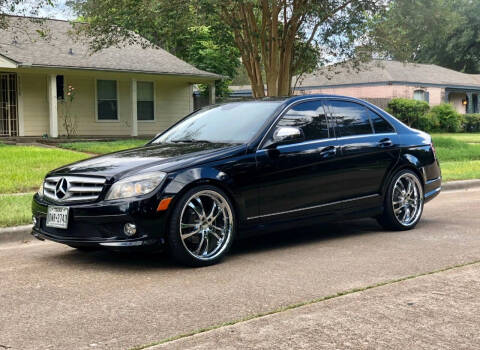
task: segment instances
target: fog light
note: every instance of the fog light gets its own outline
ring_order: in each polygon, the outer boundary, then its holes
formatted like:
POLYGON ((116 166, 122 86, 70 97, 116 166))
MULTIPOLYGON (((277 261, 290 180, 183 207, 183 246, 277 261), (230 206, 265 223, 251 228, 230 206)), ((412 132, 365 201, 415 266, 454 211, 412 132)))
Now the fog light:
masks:
POLYGON ((126 223, 124 226, 124 231, 125 235, 130 236, 128 237, 135 235, 136 233, 136 225, 132 223, 126 223))
POLYGON ((34 216, 32 216, 32 222, 33 226, 35 226, 36 227, 38 222, 36 217, 34 216))

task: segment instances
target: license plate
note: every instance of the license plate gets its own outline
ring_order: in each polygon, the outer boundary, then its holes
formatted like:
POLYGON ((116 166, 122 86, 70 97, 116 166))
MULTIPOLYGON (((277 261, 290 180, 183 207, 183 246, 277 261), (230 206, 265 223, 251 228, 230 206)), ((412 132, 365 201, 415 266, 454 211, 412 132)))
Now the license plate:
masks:
POLYGON ((50 227, 66 229, 68 226, 69 207, 48 206, 48 210, 46 224, 47 227, 50 227))

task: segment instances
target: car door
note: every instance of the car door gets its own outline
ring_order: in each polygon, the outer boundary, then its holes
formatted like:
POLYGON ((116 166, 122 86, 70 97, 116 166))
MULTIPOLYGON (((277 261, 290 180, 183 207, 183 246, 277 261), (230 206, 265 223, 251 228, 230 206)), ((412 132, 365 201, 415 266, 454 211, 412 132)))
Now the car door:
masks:
POLYGON ((338 160, 340 167, 339 177, 342 181, 341 194, 342 199, 347 200, 356 199, 364 197, 374 197, 379 194, 384 180, 399 158, 398 138, 393 127, 388 122, 375 112, 363 105, 352 101, 330 99, 326 104, 339 145, 340 150, 338 160))
POLYGON ((331 128, 321 100, 313 100, 296 104, 287 110, 267 135, 265 141, 256 154, 257 166, 257 174, 256 182, 259 187, 259 218, 271 219, 275 220, 287 216, 296 216, 309 215, 322 212, 328 207, 333 210, 334 206, 325 205, 338 200, 338 192, 341 186, 338 180, 339 165, 338 160, 338 145, 331 128), (304 138, 290 143, 267 147, 275 131, 286 127, 295 127, 301 129, 304 138))

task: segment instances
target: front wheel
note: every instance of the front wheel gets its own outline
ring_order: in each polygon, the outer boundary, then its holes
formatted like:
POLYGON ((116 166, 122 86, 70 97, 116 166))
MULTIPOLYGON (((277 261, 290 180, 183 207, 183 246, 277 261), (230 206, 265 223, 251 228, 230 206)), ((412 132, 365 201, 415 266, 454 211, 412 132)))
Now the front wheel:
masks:
POLYGON ((170 252, 174 259, 185 265, 198 267, 212 265, 221 260, 227 252, 232 244, 235 232, 235 214, 232 203, 224 192, 216 187, 208 185, 202 185, 187 191, 176 204, 172 212, 167 239, 170 252))
POLYGON ((406 230, 414 228, 419 221, 422 215, 424 202, 423 195, 423 188, 419 178, 412 170, 402 170, 394 176, 388 187, 385 198, 384 213, 376 219, 384 228, 396 230, 406 230))

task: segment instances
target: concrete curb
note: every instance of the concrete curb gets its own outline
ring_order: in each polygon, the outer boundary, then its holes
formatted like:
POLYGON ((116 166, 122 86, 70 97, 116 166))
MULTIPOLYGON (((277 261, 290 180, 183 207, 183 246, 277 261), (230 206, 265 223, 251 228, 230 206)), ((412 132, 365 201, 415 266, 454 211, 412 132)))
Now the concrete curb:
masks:
POLYGON ((4 228, 0 228, 0 244, 4 243, 21 242, 29 241, 35 238, 31 235, 32 229, 32 225, 24 225, 22 226, 10 227, 4 228))
MULTIPOLYGON (((4 228, 0 228, 0 244, 5 243, 32 241, 35 238, 31 235, 32 225, 23 225, 25 226, 10 227, 4 228)), ((442 191, 467 190, 474 188, 480 188, 480 179, 475 179, 473 180, 452 181, 450 182, 442 183, 442 191)))
POLYGON ((454 181, 443 183, 442 184, 442 190, 444 191, 459 190, 468 190, 474 188, 480 187, 480 179, 475 179, 471 180, 468 180, 454 181))

